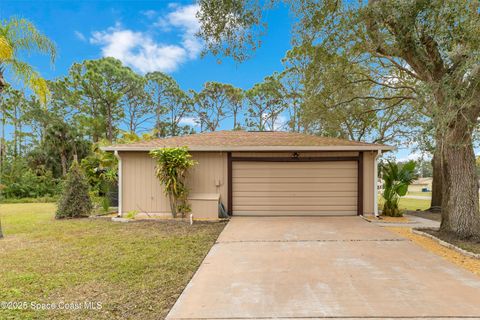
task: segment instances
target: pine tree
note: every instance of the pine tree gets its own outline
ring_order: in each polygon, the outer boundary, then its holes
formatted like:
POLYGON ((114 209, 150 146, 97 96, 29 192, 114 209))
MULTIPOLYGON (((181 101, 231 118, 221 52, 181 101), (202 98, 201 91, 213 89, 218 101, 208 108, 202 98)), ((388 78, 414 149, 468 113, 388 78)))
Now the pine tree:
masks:
POLYGON ((77 161, 74 161, 67 175, 67 177, 63 187, 63 192, 58 204, 58 208, 56 214, 56 219, 67 218, 82 217, 90 215, 93 208, 89 193, 89 186, 86 178, 77 161))

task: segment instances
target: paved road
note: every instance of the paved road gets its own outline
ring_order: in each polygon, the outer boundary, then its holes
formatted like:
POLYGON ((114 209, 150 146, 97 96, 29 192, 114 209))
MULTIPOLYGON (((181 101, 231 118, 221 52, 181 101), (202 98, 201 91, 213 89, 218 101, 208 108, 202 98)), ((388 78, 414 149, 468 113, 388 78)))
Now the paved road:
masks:
POLYGON ((307 319, 318 318, 353 319, 357 318, 396 319, 443 319, 447 317, 480 319, 480 278, 419 247, 411 242, 380 227, 357 217, 233 217, 169 314, 168 319, 307 319))

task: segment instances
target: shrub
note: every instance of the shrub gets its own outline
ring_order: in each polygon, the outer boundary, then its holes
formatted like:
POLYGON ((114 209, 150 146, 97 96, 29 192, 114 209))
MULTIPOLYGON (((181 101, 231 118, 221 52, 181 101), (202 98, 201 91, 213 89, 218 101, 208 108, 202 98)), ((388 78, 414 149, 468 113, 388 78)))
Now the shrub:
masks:
POLYGON ((157 162, 156 171, 156 175, 164 187, 164 192, 169 198, 172 215, 175 219, 179 211, 183 218, 186 213, 190 211, 190 207, 187 201, 188 189, 185 184, 185 181, 187 170, 196 164, 196 161, 192 160, 187 148, 185 147, 179 147, 177 148, 164 148, 151 151, 150 154, 157 162))
POLYGON ((138 211, 134 210, 132 210, 128 212, 124 217, 124 218, 129 219, 134 219, 135 217, 138 213, 138 211))
POLYGON ((93 207, 89 193, 89 186, 86 178, 80 167, 75 160, 68 173, 63 186, 63 191, 57 207, 56 218, 69 218, 86 216, 90 215, 93 207))
POLYGON ((107 213, 109 211, 110 207, 110 199, 106 196, 104 197, 102 197, 101 203, 103 211, 107 213))
POLYGON ((415 172, 415 162, 411 161, 405 164, 401 168, 395 163, 387 160, 387 163, 382 166, 382 175, 384 182, 384 188, 383 197, 385 201, 383 208, 383 214, 390 216, 403 216, 398 207, 400 197, 405 196, 408 190, 408 187, 417 176, 415 172))
POLYGON ((24 159, 19 159, 15 161, 8 160, 4 162, 3 172, 1 178, 2 183, 0 186, 0 191, 4 199, 32 198, 45 197, 50 197, 58 195, 58 191, 59 179, 54 178, 51 171, 45 169, 44 167, 40 166, 34 169, 28 167, 24 159))

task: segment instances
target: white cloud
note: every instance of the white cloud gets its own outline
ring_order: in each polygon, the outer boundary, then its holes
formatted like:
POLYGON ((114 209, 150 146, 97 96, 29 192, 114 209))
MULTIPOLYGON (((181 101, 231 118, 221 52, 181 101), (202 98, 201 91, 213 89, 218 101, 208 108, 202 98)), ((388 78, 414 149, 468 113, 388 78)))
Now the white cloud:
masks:
POLYGON ((272 127, 271 122, 270 115, 267 113, 263 115, 263 119, 266 120, 266 124, 267 130, 278 131, 284 130, 288 121, 287 117, 281 114, 277 116, 272 127))
POLYGON ((144 10, 146 11, 141 11, 141 15, 142 14, 148 18, 151 19, 155 17, 157 13, 155 10, 144 10))
MULTIPOLYGON (((118 23, 113 27, 111 27, 106 30, 93 32, 89 42, 101 46, 102 55, 116 58, 135 69, 143 73, 155 71, 171 72, 176 70, 180 65, 189 60, 193 60, 197 58, 202 48, 202 43, 194 36, 199 28, 199 23, 195 16, 199 6, 195 4, 193 5, 168 5, 171 11, 163 17, 159 18, 153 26, 160 29, 163 33, 168 33, 176 32, 180 38, 180 42, 169 44, 157 41, 152 32, 135 31, 130 29, 124 28, 118 23)), ((148 12, 148 14, 154 14, 154 12, 148 12)))
POLYGON ((196 15, 199 9, 199 5, 197 4, 182 6, 174 4, 170 4, 169 7, 174 9, 164 17, 159 18, 155 25, 161 28, 165 31, 169 31, 175 28, 182 30, 182 42, 183 46, 187 51, 190 58, 194 58, 200 53, 202 46, 201 41, 194 35, 198 32, 200 25, 196 15))
POLYGON ((80 40, 84 42, 88 40, 87 39, 84 34, 79 31, 74 31, 75 36, 80 40))
POLYGON ((416 151, 417 152, 412 152, 405 156, 398 158, 397 162, 404 162, 412 160, 416 161, 417 160, 423 159, 424 161, 428 161, 431 159, 431 155, 416 151))
POLYGON ((199 125, 197 119, 193 117, 183 117, 179 122, 180 125, 187 125, 193 127, 198 127, 199 125))
POLYGON ((176 70, 179 65, 186 60, 187 54, 185 49, 177 45, 168 45, 155 42, 152 37, 145 33, 137 32, 127 29, 123 29, 117 26, 106 31, 94 32, 91 39, 91 43, 102 45, 102 55, 116 58, 143 73, 154 71, 159 71, 170 72, 176 70))

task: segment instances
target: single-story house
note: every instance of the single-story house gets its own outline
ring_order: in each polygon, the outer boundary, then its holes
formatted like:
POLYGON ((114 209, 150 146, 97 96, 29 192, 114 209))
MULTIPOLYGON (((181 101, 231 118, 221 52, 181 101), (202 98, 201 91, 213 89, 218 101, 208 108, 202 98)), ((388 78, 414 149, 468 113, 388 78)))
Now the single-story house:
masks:
POLYGON ((425 189, 429 190, 430 191, 432 190, 432 186, 433 178, 429 177, 425 177, 423 178, 419 178, 412 182, 408 188, 408 191, 411 192, 421 192, 425 189))
POLYGON ((187 185, 190 189, 189 200, 194 218, 207 218, 213 219, 218 217, 218 202, 222 203, 230 215, 357 215, 377 213, 377 159, 383 151, 393 150, 391 146, 287 132, 219 131, 182 136, 163 138, 128 144, 117 144, 102 149, 114 152, 119 160, 119 215, 133 211, 154 216, 170 216, 170 209, 168 199, 164 194, 160 183, 154 174, 155 162, 149 155, 149 151, 160 148, 186 146, 197 163, 188 173, 187 185))

